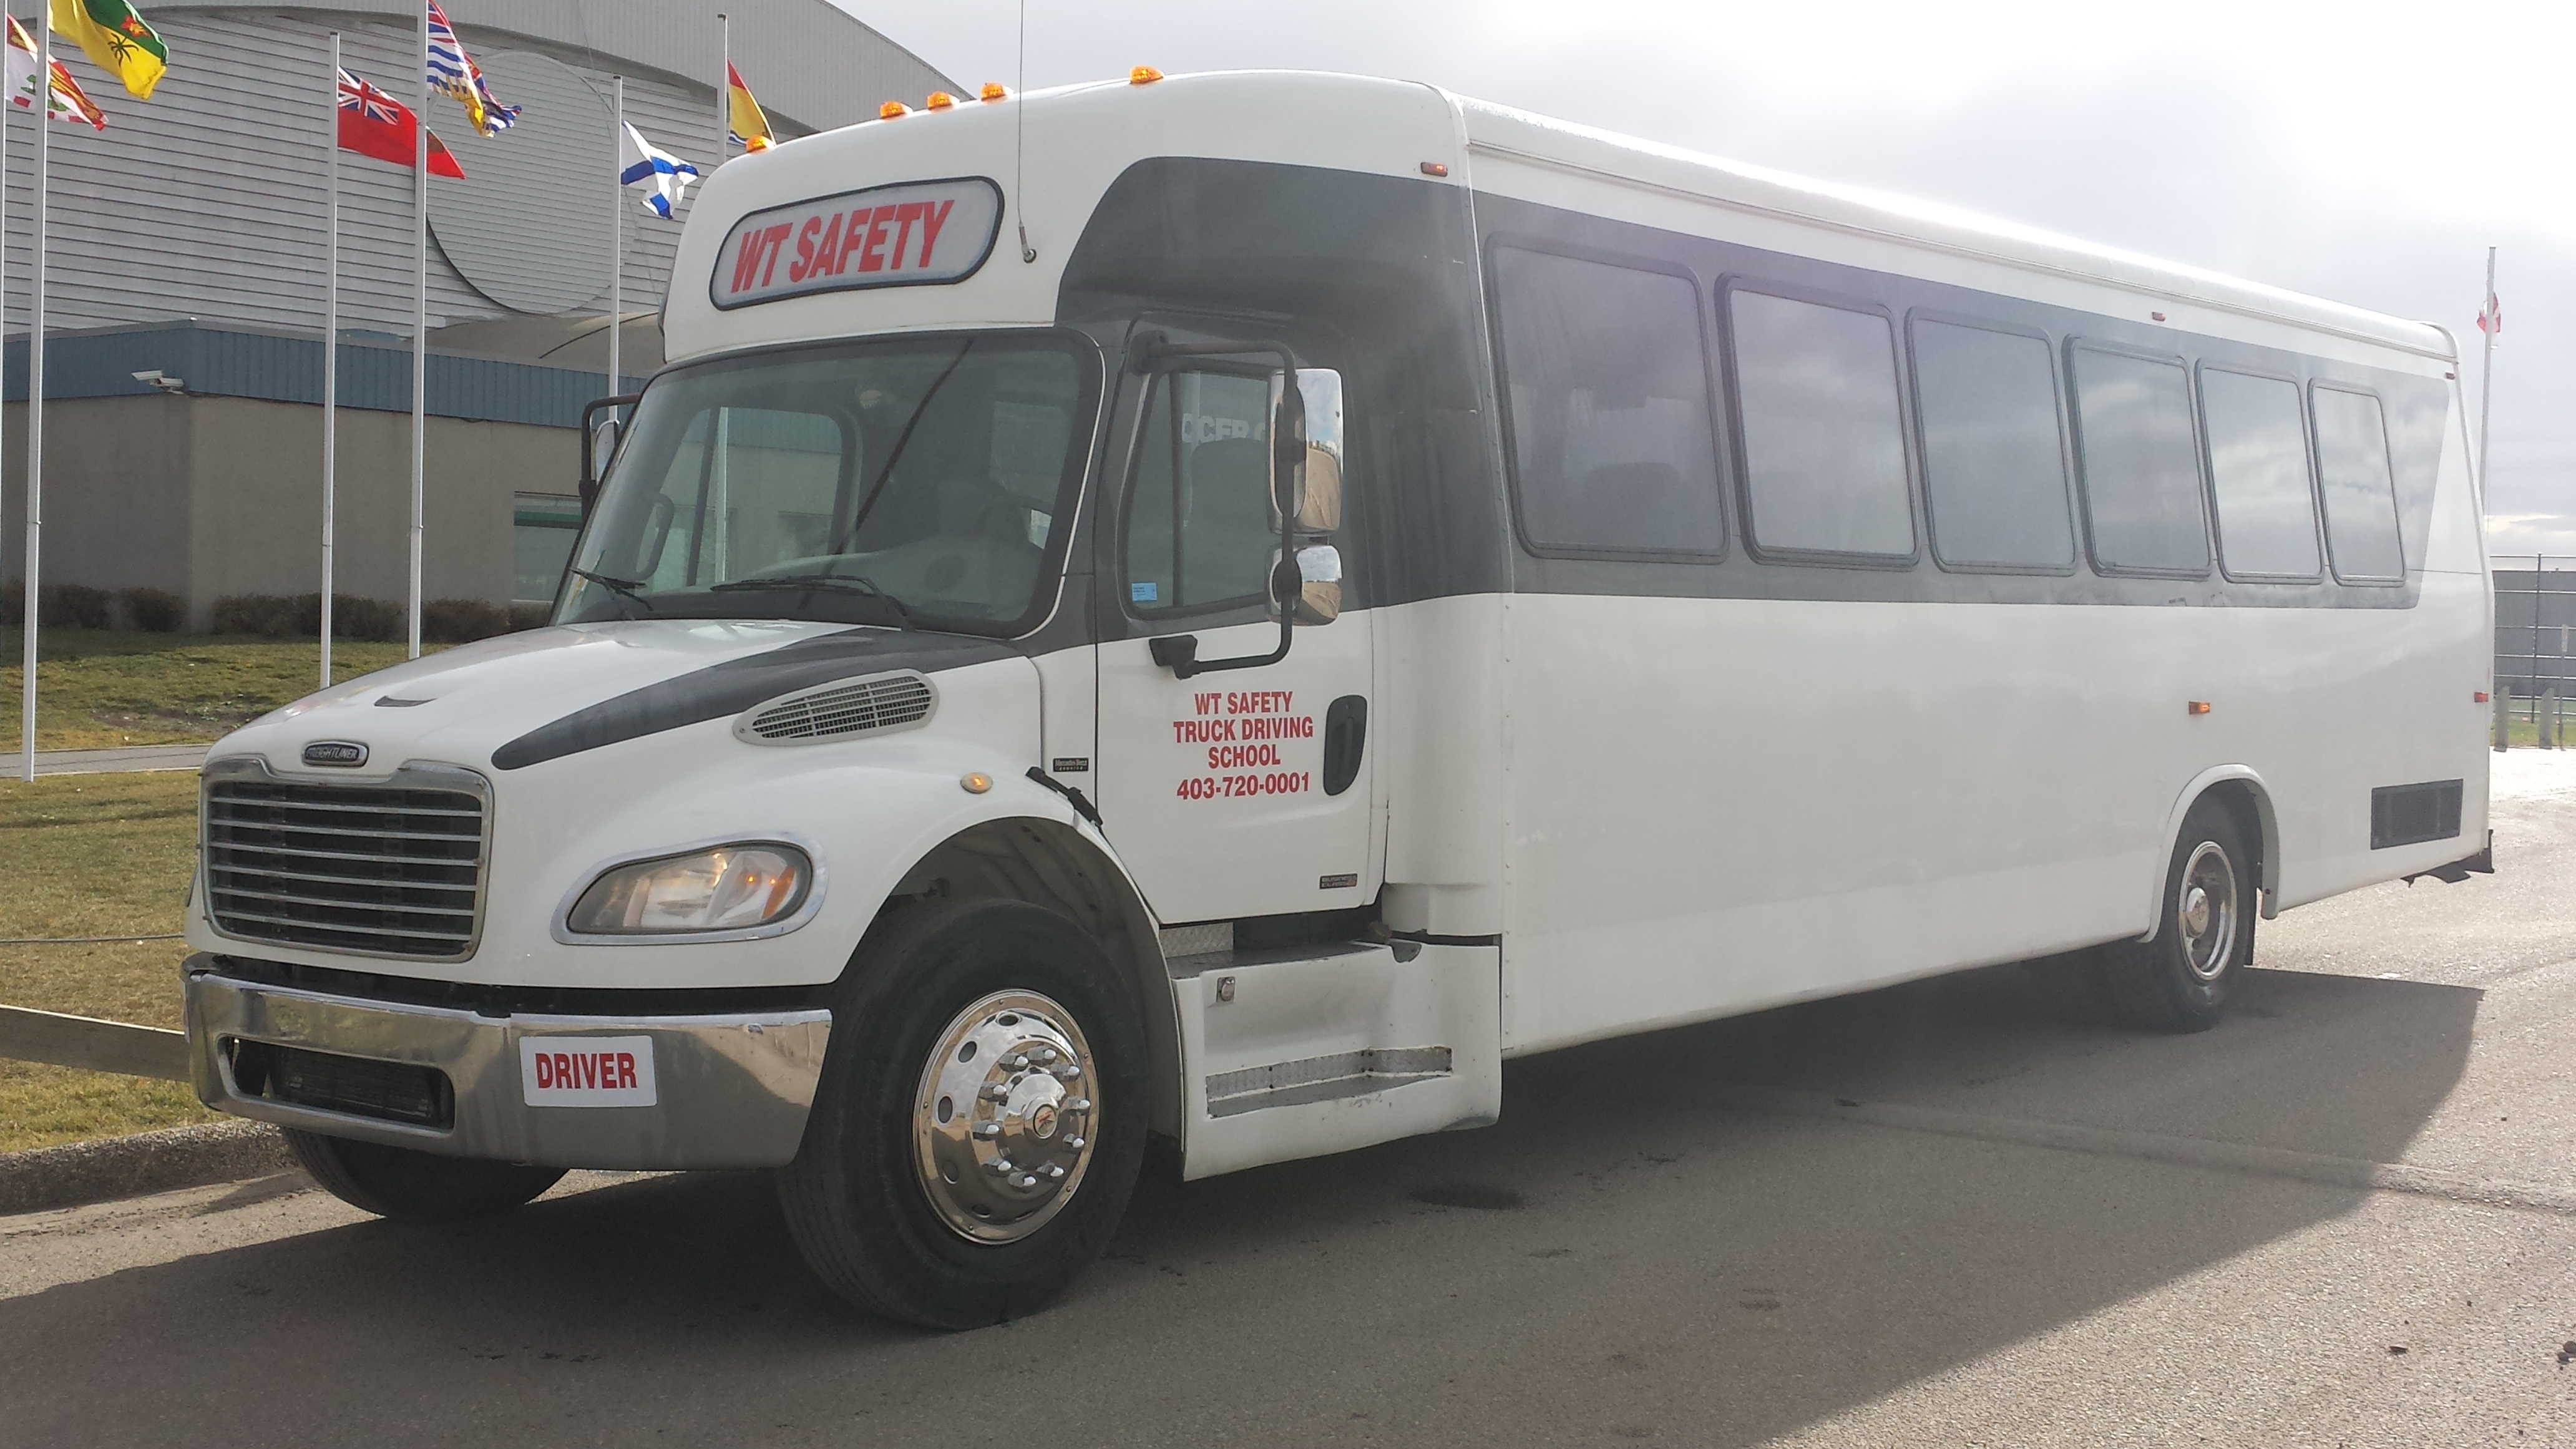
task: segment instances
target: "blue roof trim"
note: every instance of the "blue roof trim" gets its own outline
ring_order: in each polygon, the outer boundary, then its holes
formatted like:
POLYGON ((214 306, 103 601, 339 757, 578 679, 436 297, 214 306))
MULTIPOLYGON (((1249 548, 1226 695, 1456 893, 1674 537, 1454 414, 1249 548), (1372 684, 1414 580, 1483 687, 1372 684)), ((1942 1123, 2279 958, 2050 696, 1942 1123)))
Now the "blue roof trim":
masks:
MULTIPOLYGON (((323 350, 321 338, 226 329, 183 323, 49 335, 46 357, 48 400, 147 395, 157 391, 131 374, 153 369, 183 382, 187 393, 318 405, 321 400, 323 350)), ((426 406, 431 416, 576 428, 583 405, 603 395, 604 373, 434 352, 428 354, 426 406)), ((399 412, 410 411, 411 349, 343 339, 340 351, 339 401, 346 408, 399 412)), ((26 400, 27 343, 21 338, 7 341, 0 353, 0 369, 5 369, 5 401, 26 400)), ((638 391, 645 379, 629 376, 622 392, 638 391)))

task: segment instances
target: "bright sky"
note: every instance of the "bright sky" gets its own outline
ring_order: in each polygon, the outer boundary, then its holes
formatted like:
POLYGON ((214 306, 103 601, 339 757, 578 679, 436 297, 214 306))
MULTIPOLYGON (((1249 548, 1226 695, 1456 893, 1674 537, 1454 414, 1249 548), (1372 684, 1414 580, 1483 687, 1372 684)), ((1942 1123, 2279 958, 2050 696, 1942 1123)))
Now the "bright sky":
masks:
MULTIPOLYGON (((2003 0, 1746 4, 1725 0, 1305 0, 1294 7, 1241 0, 1027 0, 1027 84, 1117 77, 1138 62, 1173 71, 1267 67, 1332 69, 1427 80, 1469 95, 1761 164, 1903 192, 2447 326, 2462 339, 2472 409, 2478 404, 2477 307, 2487 245, 2496 245, 2508 326, 2497 349, 2489 539, 2494 553, 2576 553, 2576 411, 2551 401, 2576 387, 2576 108, 2569 104, 2576 8, 2560 4, 2288 4, 2200 0, 2121 6, 2003 0)), ((1017 0, 836 1, 962 83, 1016 79, 1017 0)))

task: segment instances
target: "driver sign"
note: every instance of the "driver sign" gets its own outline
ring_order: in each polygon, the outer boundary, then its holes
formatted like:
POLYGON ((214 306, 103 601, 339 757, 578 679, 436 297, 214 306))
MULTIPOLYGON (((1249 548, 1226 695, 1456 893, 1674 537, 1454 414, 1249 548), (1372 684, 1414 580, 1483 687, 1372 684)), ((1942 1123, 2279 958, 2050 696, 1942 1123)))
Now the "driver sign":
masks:
POLYGON ((724 242, 710 280, 710 297, 719 310, 822 291, 957 282, 974 273, 991 252, 1002 210, 998 186, 984 178, 963 178, 885 186, 804 201, 753 213, 736 223, 724 242))

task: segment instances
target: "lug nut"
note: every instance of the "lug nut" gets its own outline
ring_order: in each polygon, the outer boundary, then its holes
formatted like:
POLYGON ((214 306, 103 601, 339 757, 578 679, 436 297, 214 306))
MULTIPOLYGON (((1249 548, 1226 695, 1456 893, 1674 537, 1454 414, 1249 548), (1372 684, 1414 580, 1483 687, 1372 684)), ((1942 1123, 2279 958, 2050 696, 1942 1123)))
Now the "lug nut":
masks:
POLYGON ((1084 1138, 1077 1136, 1065 1138, 1063 1146, 1068 1150, 1079 1152, 1086 1144, 1084 1138))
POLYGON ((1066 1175, 1065 1170, 1061 1165, 1051 1165, 1046 1169, 1049 1179, 1060 1180, 1066 1175))
POLYGON ((1078 1112, 1084 1112, 1090 1110, 1093 1105, 1089 1098, 1079 1097, 1066 1099, 1062 1108, 1067 1111, 1078 1112))
POLYGON ((972 1135, 978 1138, 987 1140, 998 1138, 1003 1130, 1000 1124, 995 1122, 985 1122, 974 1125, 972 1135))
POLYGON ((1051 1068, 1051 1074, 1061 1081, 1071 1081, 1079 1078, 1081 1074, 1079 1066, 1071 1061, 1051 1068))
POLYGON ((989 1083, 980 1088, 979 1095, 985 1101, 999 1102, 1007 1100, 1009 1093, 1008 1087, 1000 1083, 989 1083))
POLYGON ((1007 1158, 999 1158, 988 1164, 988 1170, 997 1175, 1008 1177, 1016 1170, 1014 1164, 1007 1158))

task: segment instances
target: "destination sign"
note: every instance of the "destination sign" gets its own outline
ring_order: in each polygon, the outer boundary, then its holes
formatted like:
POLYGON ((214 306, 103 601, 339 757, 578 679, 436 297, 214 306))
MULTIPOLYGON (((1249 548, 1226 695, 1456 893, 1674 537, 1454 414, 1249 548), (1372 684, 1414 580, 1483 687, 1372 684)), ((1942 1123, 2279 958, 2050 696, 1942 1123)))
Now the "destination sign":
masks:
POLYGON ((982 177, 884 185, 754 212, 736 223, 720 250, 710 285, 711 300, 720 310, 824 291, 958 282, 978 270, 992 250, 1001 217, 999 187, 982 177))

